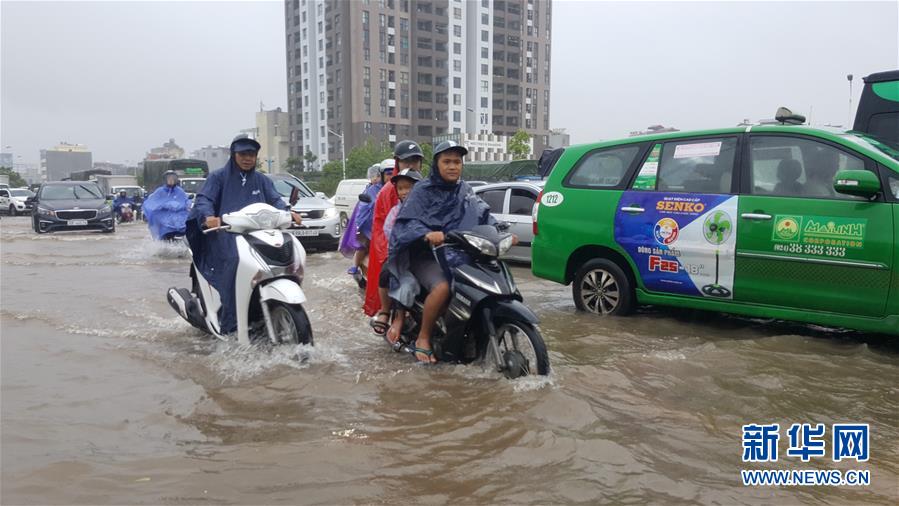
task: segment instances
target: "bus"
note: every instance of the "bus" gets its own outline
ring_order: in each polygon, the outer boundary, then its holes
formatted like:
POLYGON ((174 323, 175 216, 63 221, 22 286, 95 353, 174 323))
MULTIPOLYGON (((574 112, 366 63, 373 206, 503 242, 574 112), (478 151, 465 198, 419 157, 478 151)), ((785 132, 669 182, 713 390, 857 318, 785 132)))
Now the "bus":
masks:
POLYGON ((209 171, 207 161, 192 159, 167 159, 165 160, 144 160, 143 165, 143 185, 146 190, 151 193, 164 184, 163 176, 167 171, 172 170, 178 175, 183 189, 189 196, 193 196, 202 186, 209 171))

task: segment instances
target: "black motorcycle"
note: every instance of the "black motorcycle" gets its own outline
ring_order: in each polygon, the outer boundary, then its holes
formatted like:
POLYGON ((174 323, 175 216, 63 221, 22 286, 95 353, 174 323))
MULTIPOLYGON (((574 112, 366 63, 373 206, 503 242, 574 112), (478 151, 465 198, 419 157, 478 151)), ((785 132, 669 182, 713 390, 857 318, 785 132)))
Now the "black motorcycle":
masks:
MULTIPOLYGON (((493 365, 509 379, 532 374, 547 375, 551 369, 545 343, 537 327, 538 318, 522 301, 522 297, 506 264, 497 258, 512 246, 513 239, 510 233, 501 233, 493 226, 476 226, 470 231, 455 231, 447 234, 444 245, 434 249, 438 261, 451 281, 451 296, 447 311, 437 321, 431 340, 431 347, 438 362, 461 363, 466 364, 480 360, 493 365), (471 262, 449 268, 444 252, 447 247, 457 248, 471 257, 471 262)), ((428 293, 424 292, 417 297, 413 308, 408 312, 400 338, 393 347, 394 351, 403 351, 413 354, 423 314, 424 301, 428 293)))

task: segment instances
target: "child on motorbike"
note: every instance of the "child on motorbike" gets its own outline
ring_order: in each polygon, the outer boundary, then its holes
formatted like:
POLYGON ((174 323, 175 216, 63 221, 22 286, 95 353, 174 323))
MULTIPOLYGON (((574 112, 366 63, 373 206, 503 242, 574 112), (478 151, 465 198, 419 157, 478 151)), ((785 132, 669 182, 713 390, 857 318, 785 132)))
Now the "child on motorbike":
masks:
MULTIPOLYGON (((412 169, 405 169, 390 179, 395 187, 399 201, 390 211, 385 219, 384 228, 385 237, 389 237, 395 223, 398 214, 402 206, 412 189, 413 185, 422 179, 421 173, 412 169)), ((398 309, 387 333, 386 338, 390 345, 394 345, 399 338, 404 324, 405 316, 405 311, 401 306, 397 305, 398 309)), ((379 286, 386 289, 389 288, 390 272, 386 269, 382 269, 378 280, 379 286)))

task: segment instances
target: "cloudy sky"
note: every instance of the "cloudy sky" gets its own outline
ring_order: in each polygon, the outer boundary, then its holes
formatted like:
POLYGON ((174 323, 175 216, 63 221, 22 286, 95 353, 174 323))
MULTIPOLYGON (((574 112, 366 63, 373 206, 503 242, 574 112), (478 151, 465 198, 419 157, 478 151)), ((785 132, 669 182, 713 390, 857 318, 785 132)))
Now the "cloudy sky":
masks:
MULTIPOLYGON (((813 124, 845 124, 850 111, 847 74, 855 74, 855 103, 861 87, 860 77, 873 72, 899 68, 899 2, 614 2, 559 0, 554 0, 551 127, 568 129, 575 143, 612 138, 658 123, 683 129, 730 126, 746 118, 753 120, 770 117, 783 104, 811 116, 813 124)), ((283 2, 19 2, 2 0, 0 12, 0 146, 27 161, 37 161, 39 149, 64 141, 87 144, 97 161, 137 161, 150 149, 171 137, 188 150, 208 144, 226 144, 239 129, 251 127, 261 101, 267 108, 286 107, 283 2)))

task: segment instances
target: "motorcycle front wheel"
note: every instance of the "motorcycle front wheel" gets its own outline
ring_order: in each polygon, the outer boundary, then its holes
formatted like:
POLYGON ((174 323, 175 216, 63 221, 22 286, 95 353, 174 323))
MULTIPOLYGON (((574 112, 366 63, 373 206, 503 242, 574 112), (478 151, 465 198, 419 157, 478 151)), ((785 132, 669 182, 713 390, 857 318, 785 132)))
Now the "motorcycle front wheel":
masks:
MULTIPOLYGON (((498 352, 501 362, 496 366, 510 379, 531 374, 546 375, 550 373, 549 359, 545 344, 539 330, 532 324, 527 322, 514 320, 499 320, 496 325, 498 352)), ((491 362, 496 362, 496 355, 492 349, 488 349, 486 359, 491 362)), ((493 347, 492 342, 489 348, 493 347)))
POLYGON ((281 344, 294 344, 292 345, 304 344, 313 345, 313 332, 307 315, 302 305, 292 305, 277 301, 270 304, 270 314, 274 332, 281 344))

